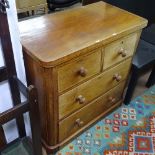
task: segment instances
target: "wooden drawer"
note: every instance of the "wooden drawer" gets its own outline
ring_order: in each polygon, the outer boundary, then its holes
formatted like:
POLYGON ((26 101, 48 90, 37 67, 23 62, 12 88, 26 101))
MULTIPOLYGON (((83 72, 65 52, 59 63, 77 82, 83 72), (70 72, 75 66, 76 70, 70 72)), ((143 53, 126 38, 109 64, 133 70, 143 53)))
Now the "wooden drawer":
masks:
POLYGON ((59 125, 59 140, 60 142, 67 137, 71 135, 91 121, 101 114, 105 112, 109 108, 115 104, 121 99, 122 93, 124 88, 125 82, 123 81, 117 86, 108 92, 104 95, 98 98, 94 101, 86 106, 75 113, 74 113, 67 118, 60 122, 59 125))
POLYGON ((114 42, 106 46, 105 49, 104 62, 103 69, 105 69, 125 59, 134 54, 132 53, 134 52, 136 43, 139 38, 138 35, 139 37, 138 33, 133 33, 135 34, 132 34, 128 36, 114 42))
POLYGON ((76 60, 71 62, 71 63, 64 65, 58 68, 58 86, 59 92, 60 92, 82 81, 90 77, 91 76, 96 74, 100 72, 101 68, 101 49, 99 49, 93 53, 86 56, 84 56, 76 60))
POLYGON ((131 63, 131 58, 128 59, 115 67, 107 71, 106 71, 98 76, 71 90, 62 95, 59 96, 59 119, 61 119, 66 116, 78 109, 82 107, 88 103, 92 100, 96 98, 109 90, 118 84, 125 79, 126 79, 131 63), (115 77, 116 75, 116 79, 115 77))

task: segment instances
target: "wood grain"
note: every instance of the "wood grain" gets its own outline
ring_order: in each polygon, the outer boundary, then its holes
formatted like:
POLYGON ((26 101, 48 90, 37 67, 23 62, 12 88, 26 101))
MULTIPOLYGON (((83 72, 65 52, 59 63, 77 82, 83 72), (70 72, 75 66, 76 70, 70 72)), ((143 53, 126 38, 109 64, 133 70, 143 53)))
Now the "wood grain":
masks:
POLYGON ((67 116, 74 111, 89 103, 91 101, 104 93, 109 90, 113 87, 120 83, 122 81, 127 78, 127 75, 129 71, 131 63, 131 59, 130 57, 127 61, 123 62, 122 63, 107 71, 84 83, 67 92, 62 95, 59 96, 59 119, 61 119, 66 116, 67 116), (81 104, 76 99, 79 95, 83 96, 85 99, 85 103, 81 104), (121 79, 120 82, 118 82, 113 78, 114 74, 118 74, 121 75, 121 79))
POLYGON ((67 137, 71 135, 79 129, 88 123, 88 122, 96 117, 105 111, 110 107, 121 99, 122 94, 124 86, 125 83, 123 81, 122 83, 105 94, 91 103, 86 106, 80 110, 75 113, 74 113, 62 121, 60 123, 59 129, 60 133, 59 138, 60 142, 66 138, 67 137), (109 99, 109 97, 111 97, 115 98, 115 102, 113 104, 109 99), (80 125, 78 125, 76 121, 79 119, 82 122, 84 123, 80 125))
POLYGON ((41 120, 42 124, 42 140, 44 145, 49 153, 56 150, 100 118, 119 106, 122 102, 121 95, 124 89, 122 82, 126 83, 128 75, 130 70, 132 58, 138 42, 142 28, 147 25, 147 20, 110 5, 103 2, 99 2, 88 6, 81 7, 66 11, 48 15, 24 21, 19 24, 21 35, 21 40, 23 47, 24 58, 26 69, 28 84, 33 84, 38 90, 39 98, 38 102, 40 107, 41 120), (124 48, 129 51, 129 53, 122 50, 118 58, 116 55, 118 48, 124 48), (77 125, 82 127, 73 127, 73 123, 75 126, 75 120, 77 125), (113 92, 108 95, 104 95, 109 91, 113 92), (115 87, 121 88, 115 92, 115 87), (87 111, 86 107, 90 107, 87 111), (107 97, 109 101, 107 103, 107 97), (101 99, 99 103, 98 99, 101 99), (102 104, 104 108, 101 108, 102 104))
POLYGON ((72 86, 73 86, 78 83, 89 78, 90 77, 100 72, 101 68, 101 49, 97 49, 94 53, 91 54, 86 56, 82 56, 82 57, 75 60, 66 64, 60 65, 62 66, 58 68, 58 86, 59 92, 61 92, 66 89, 67 89, 72 86), (86 73, 84 74, 87 74, 83 76, 80 71, 82 68, 86 73))
POLYGON ((146 26, 148 21, 138 16, 134 15, 130 13, 103 2, 98 2, 90 5, 79 7, 69 10, 52 14, 46 15, 41 17, 28 20, 19 23, 19 27, 20 31, 22 44, 26 52, 33 57, 35 61, 37 61, 42 65, 48 67, 62 63, 76 57, 80 55, 88 52, 88 51, 106 44, 119 38, 123 36, 136 31, 146 26))
POLYGON ((44 74, 44 69, 42 68, 37 64, 29 57, 28 56, 24 51, 23 53, 24 59, 24 63, 26 71, 26 77, 28 86, 29 85, 35 85, 38 91, 38 99, 40 111, 41 119, 40 117, 41 121, 41 128, 44 129, 44 132, 42 132, 42 137, 46 137, 46 140, 48 136, 47 135, 47 125, 46 127, 47 121, 46 123, 47 119, 46 108, 46 103, 44 87, 44 78, 42 77, 46 76, 44 74))
POLYGON ((78 131, 71 135, 61 142, 56 145, 52 146, 47 144, 44 140, 42 140, 43 144, 43 145, 45 148, 48 154, 49 153, 54 153, 61 149, 63 149, 63 148, 67 143, 68 145, 68 142, 72 140, 79 135, 88 129, 95 124, 95 122, 108 115, 121 105, 122 101, 121 99, 120 101, 113 105, 101 114, 92 120, 83 127, 78 130, 78 131))
POLYGON ((109 44, 105 47, 104 63, 103 68, 104 70, 113 65, 123 60, 124 60, 132 55, 133 55, 134 50, 135 48, 136 42, 139 38, 138 32, 131 34, 128 36, 126 36, 120 39, 109 44), (122 54, 124 53, 125 55, 122 54))

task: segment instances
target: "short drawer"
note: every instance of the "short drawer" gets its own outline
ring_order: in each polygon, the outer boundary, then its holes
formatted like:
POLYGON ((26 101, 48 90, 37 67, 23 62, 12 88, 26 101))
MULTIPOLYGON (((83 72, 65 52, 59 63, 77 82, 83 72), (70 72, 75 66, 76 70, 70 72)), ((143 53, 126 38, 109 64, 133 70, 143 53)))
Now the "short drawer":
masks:
POLYGON ((90 102, 92 100, 98 97, 112 88, 118 84, 125 79, 126 79, 127 76, 130 68, 131 62, 131 58, 128 59, 115 67, 108 70, 92 79, 91 79, 75 88, 59 96, 59 119, 61 119, 66 116, 78 109, 84 106, 90 102))
POLYGON ((59 67, 58 70, 58 88, 59 92, 61 92, 66 89, 88 78, 100 72, 101 68, 101 49, 98 49, 93 53, 78 59, 67 64, 59 67))
POLYGON ((135 34, 132 34, 128 36, 118 40, 106 46, 104 52, 105 53, 104 56, 104 62, 103 69, 106 69, 111 66, 127 58, 132 55, 133 55, 133 53, 135 49, 136 43, 139 38, 137 37, 139 36, 138 33, 133 33, 135 34))
POLYGON ((118 102, 121 99, 123 90, 124 88, 125 82, 121 82, 120 84, 108 92, 107 93, 86 106, 75 113, 74 113, 67 118, 60 122, 59 125, 59 140, 60 142, 69 136, 73 134, 78 130, 82 128, 88 123, 97 117, 101 114, 103 113, 118 102))

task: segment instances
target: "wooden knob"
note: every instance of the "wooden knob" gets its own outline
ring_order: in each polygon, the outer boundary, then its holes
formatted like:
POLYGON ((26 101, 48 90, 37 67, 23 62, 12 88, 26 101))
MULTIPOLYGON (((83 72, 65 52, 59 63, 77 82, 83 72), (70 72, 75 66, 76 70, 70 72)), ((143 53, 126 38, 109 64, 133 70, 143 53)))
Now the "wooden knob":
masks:
POLYGON ((127 53, 125 49, 121 48, 118 53, 119 54, 123 57, 126 57, 127 53))
POLYGON ((81 104, 85 103, 85 99, 86 101, 85 97, 84 97, 81 95, 80 95, 76 98, 76 102, 77 101, 81 104))
POLYGON ((80 128, 84 123, 84 122, 80 120, 80 119, 79 117, 76 121, 76 123, 80 128))
POLYGON ((87 74, 87 69, 86 69, 83 67, 82 66, 78 72, 79 75, 83 77, 85 77, 87 74))
POLYGON ((116 99, 117 98, 111 97, 108 98, 108 99, 111 103, 115 103, 116 99))
POLYGON ((114 74, 113 78, 118 82, 122 79, 122 76, 118 74, 114 74))

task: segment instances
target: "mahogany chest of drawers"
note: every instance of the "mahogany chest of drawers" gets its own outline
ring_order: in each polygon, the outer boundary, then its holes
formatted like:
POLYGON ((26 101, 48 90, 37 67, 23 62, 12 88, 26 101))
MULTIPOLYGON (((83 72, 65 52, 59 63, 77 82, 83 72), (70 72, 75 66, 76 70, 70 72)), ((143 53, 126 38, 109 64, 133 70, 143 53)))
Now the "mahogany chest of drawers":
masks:
POLYGON ((133 55, 135 51, 142 30, 147 24, 147 20, 110 5, 103 2, 99 2, 93 4, 58 13, 47 15, 37 18, 21 22, 19 25, 21 34, 21 39, 27 76, 28 84, 34 84, 38 89, 42 129, 43 144, 48 152, 54 151, 62 146, 71 139, 83 131, 93 123, 113 110, 117 107, 121 105, 123 101, 122 97, 130 68, 133 55))

